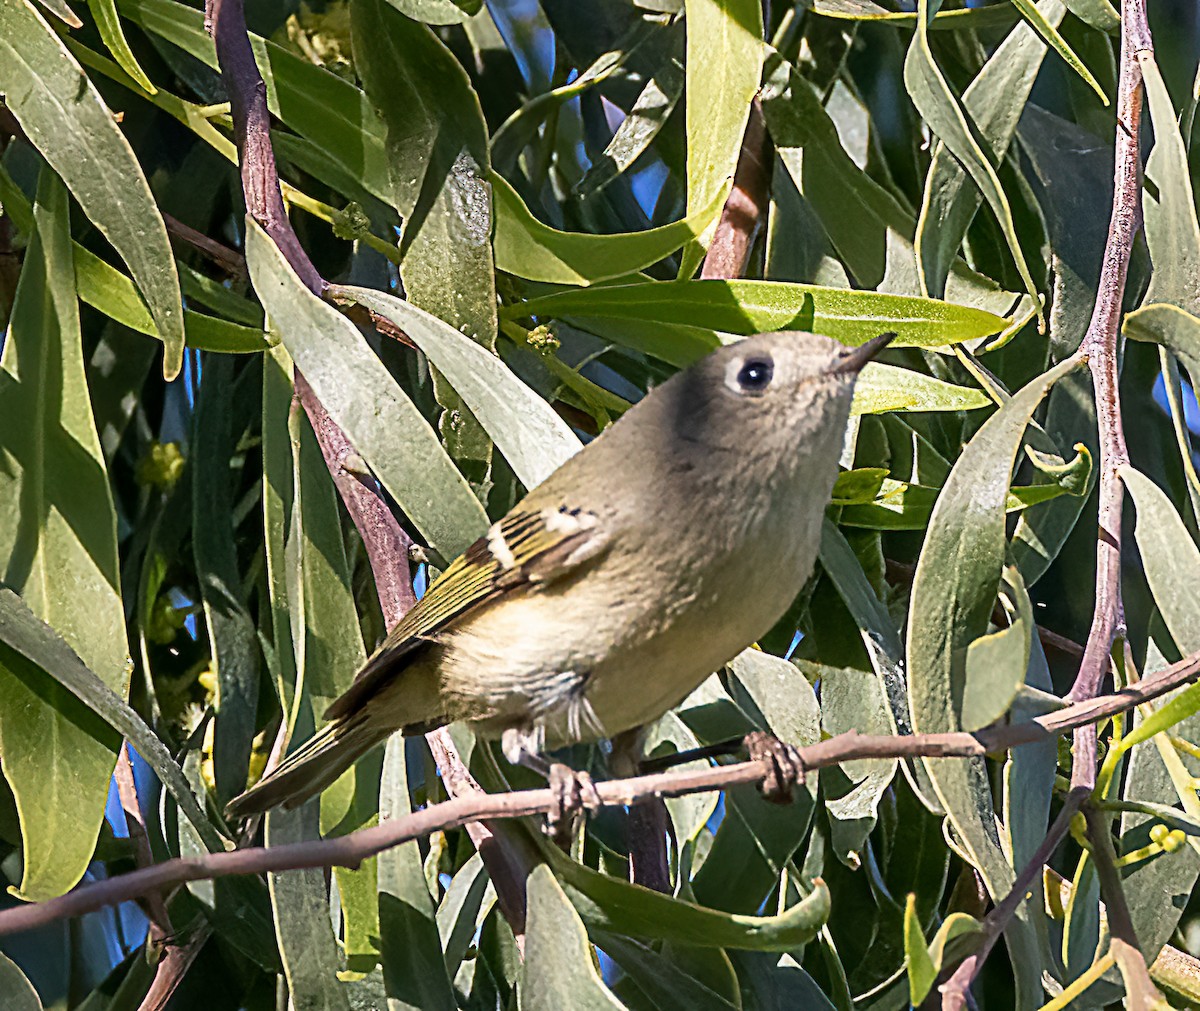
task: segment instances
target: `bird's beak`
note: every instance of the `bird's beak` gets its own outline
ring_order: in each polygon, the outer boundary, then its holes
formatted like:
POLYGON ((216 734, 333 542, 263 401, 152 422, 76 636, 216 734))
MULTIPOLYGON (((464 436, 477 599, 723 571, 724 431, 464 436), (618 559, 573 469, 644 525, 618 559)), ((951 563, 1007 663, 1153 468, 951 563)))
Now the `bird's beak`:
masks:
POLYGON ((844 353, 834 365, 830 371, 836 375, 856 374, 897 336, 897 332, 885 332, 861 345, 844 353))

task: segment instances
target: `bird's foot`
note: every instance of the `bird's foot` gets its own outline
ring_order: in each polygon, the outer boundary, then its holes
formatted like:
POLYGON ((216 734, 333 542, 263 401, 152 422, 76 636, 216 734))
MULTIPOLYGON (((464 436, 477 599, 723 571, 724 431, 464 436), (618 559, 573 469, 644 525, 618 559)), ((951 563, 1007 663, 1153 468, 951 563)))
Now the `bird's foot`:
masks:
POLYGON ((804 782, 804 765, 796 748, 763 731, 755 731, 746 735, 743 742, 750 760, 763 762, 768 766, 759 790, 765 799, 773 803, 785 804, 791 802, 794 787, 804 782))
POLYGON ((585 772, 577 772, 562 763, 552 763, 549 768, 548 780, 553 800, 542 830, 562 849, 568 849, 583 810, 594 811, 600 808, 602 802, 591 776, 585 772))

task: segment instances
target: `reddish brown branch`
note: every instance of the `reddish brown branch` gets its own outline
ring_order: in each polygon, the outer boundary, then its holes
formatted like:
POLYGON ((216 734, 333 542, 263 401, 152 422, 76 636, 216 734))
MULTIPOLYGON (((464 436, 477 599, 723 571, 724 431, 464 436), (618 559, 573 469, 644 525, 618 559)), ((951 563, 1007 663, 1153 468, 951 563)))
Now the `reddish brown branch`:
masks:
POLYGON ((701 271, 701 277, 727 279, 741 277, 745 271, 756 239, 766 218, 770 191, 771 165, 774 149, 767 132, 760 102, 756 97, 751 106, 732 189, 723 209, 701 271))
MULTIPOLYGON (((1086 361, 1092 376, 1097 408, 1100 451, 1096 585, 1093 618, 1079 671, 1068 698, 1076 700, 1096 695, 1110 666, 1109 659, 1114 640, 1125 632, 1120 579, 1123 491, 1118 469, 1129 460, 1121 415, 1118 363, 1119 328, 1132 243, 1142 224, 1140 134, 1143 87, 1137 53, 1153 48, 1145 11, 1145 0, 1124 0, 1117 107, 1113 208, 1093 314, 1078 354, 1086 361)), ((1090 787, 1095 783, 1096 737, 1094 728, 1085 728, 1075 735, 1072 785, 1090 787)))
MULTIPOLYGON (((178 859, 101 881, 86 884, 59 898, 0 911, 0 935, 32 929, 61 918, 72 917, 185 882, 238 874, 257 874, 304 868, 359 865, 362 861, 400 843, 475 822, 544 814, 551 809, 555 799, 548 788, 496 794, 468 793, 387 822, 339 837, 271 847, 250 848, 178 859)), ((803 767, 812 770, 862 758, 979 757, 1054 737, 1153 700, 1200 677, 1200 651, 1160 673, 1111 695, 1085 700, 1027 722, 994 726, 974 733, 955 732, 899 737, 843 734, 795 750, 803 767)), ((768 770, 766 761, 750 761, 704 769, 652 774, 596 784, 603 805, 632 805, 654 798, 685 795, 762 782, 768 770)))
POLYGON ((967 1006, 970 987, 994 946, 1026 897, 1031 887, 1069 830, 1071 822, 1089 795, 1089 790, 1077 788, 1069 792, 1057 817, 1036 851, 1017 878, 1008 894, 983 920, 982 937, 979 947, 959 965, 955 971, 941 987, 943 1011, 960 1011, 967 1006))
MULTIPOLYGON (((294 271, 314 295, 325 296, 328 286, 297 239, 284 206, 270 136, 270 121, 265 85, 255 62, 246 27, 242 0, 208 0, 207 19, 214 39, 221 73, 229 94, 247 211, 274 241, 294 271)), ((349 463, 357 457, 346 435, 330 417, 299 370, 295 370, 295 393, 309 418, 336 486, 365 544, 386 626, 391 629, 415 602, 410 579, 409 549, 412 543, 389 508, 377 482, 349 463)), ((497 891, 498 900, 518 938, 524 931, 524 881, 528 868, 515 853, 500 859, 501 846, 484 825, 467 829, 478 846, 497 891)), ((458 758, 448 734, 436 733, 429 738, 444 774, 452 768, 457 773, 446 780, 448 791, 469 800, 480 790, 458 758)))

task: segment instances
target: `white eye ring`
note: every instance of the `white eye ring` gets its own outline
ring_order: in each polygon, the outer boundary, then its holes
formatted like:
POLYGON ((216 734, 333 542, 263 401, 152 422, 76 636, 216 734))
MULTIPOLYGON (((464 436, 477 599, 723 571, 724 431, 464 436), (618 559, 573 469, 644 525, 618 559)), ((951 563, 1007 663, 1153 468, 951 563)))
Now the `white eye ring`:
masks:
POLYGON ((768 354, 756 353, 743 358, 733 360, 727 366, 725 378, 726 386, 734 392, 744 396, 762 396, 770 385, 774 374, 774 361, 768 354))

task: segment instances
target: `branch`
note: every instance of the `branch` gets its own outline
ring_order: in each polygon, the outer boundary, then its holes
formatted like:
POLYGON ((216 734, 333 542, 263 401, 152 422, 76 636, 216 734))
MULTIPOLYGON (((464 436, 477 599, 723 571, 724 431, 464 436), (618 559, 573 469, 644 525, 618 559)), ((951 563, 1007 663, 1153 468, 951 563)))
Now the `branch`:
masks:
POLYGON ((1031 887, 1069 830, 1073 818, 1089 795, 1089 790, 1076 788, 1069 792, 1057 817, 1039 846, 1003 900, 984 918, 982 926, 982 939, 978 948, 964 960, 941 987, 943 1011, 960 1011, 967 1007, 970 987, 994 946, 1028 894, 1031 887))
MULTIPOLYGON (((270 137, 270 121, 265 85, 255 62, 246 27, 242 0, 208 0, 207 12, 221 73, 229 94, 246 209, 274 241, 298 276, 314 294, 324 297, 328 287, 296 237, 284 205, 270 137)), ((350 464, 359 459, 345 434, 327 412, 298 369, 294 378, 296 396, 309 418, 335 485, 365 545, 386 626, 391 629, 415 602, 410 577, 409 550, 413 544, 392 513, 377 482, 350 464)), ((504 848, 486 826, 467 825, 468 832, 479 851, 497 891, 498 900, 517 938, 524 932, 524 879, 528 870, 517 853, 503 854, 504 848)), ((435 732, 427 737, 452 795, 469 799, 482 791, 463 766, 447 733, 435 732)))
MULTIPOLYGON (((1137 53, 1153 49, 1143 0, 1124 0, 1117 104, 1113 208, 1092 319, 1077 354, 1087 363, 1092 377, 1097 408, 1100 451, 1097 561, 1094 613, 1078 674, 1068 697, 1074 701, 1096 695, 1109 668, 1110 651, 1116 638, 1124 633, 1124 615, 1120 581, 1122 509, 1124 490, 1118 469, 1128 461, 1119 394, 1118 349, 1119 329, 1132 244, 1142 225, 1140 135, 1143 87, 1137 53)), ((1096 737, 1094 728, 1081 730, 1075 737, 1072 785, 1092 787, 1095 781, 1096 737)))
POLYGON ((701 270, 701 278, 740 278, 745 271, 756 239, 767 216, 772 162, 774 148, 766 129, 761 104, 756 97, 751 105, 731 192, 727 199, 701 270))
POLYGON ((1089 803, 1083 811, 1102 897, 1106 906, 1108 927, 1111 935, 1110 952, 1117 962, 1126 986, 1129 1007, 1133 1009, 1146 1009, 1168 1006, 1152 981, 1139 945, 1129 909, 1124 893, 1109 826, 1109 817, 1089 803))
MULTIPOLYGON (((545 814, 556 800, 549 788, 495 794, 468 793, 387 822, 339 837, 176 859, 105 880, 88 883, 59 898, 0 911, 0 935, 35 928, 65 917, 74 917, 154 891, 167 889, 184 882, 241 874, 257 874, 295 869, 334 866, 356 867, 366 859, 398 844, 475 822, 545 814)), ((1200 678, 1199 651, 1160 673, 1111 695, 1085 700, 1027 722, 994 726, 973 733, 953 732, 897 737, 845 733, 796 750, 801 766, 811 770, 865 758, 942 757, 980 757, 1050 738, 1131 709, 1200 678)), ((599 783, 596 788, 604 806, 634 805, 651 799, 692 794, 761 782, 768 771, 766 761, 748 761, 705 769, 659 773, 599 783)))

